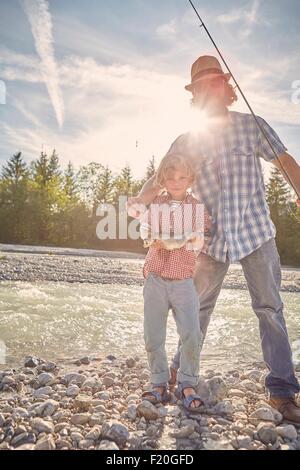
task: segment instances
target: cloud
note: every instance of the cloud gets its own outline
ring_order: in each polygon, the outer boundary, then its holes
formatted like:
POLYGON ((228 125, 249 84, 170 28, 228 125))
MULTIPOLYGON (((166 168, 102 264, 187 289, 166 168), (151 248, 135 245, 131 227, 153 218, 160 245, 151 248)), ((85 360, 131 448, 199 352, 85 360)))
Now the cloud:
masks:
POLYGON ((35 42, 35 46, 38 54, 41 60, 40 69, 41 67, 41 73, 47 88, 56 116, 60 128, 62 127, 64 118, 64 105, 62 93, 60 86, 59 79, 58 70, 54 55, 54 42, 52 32, 52 23, 51 16, 49 12, 48 3, 46 0, 21 0, 21 3, 30 23, 32 32, 35 42))
POLYGON ((259 16, 259 8, 261 4, 261 0, 253 0, 253 2, 244 7, 232 10, 227 13, 220 15, 216 18, 217 22, 224 25, 228 25, 239 22, 243 25, 239 31, 240 36, 244 38, 250 36, 253 31, 255 24, 265 21, 259 16))

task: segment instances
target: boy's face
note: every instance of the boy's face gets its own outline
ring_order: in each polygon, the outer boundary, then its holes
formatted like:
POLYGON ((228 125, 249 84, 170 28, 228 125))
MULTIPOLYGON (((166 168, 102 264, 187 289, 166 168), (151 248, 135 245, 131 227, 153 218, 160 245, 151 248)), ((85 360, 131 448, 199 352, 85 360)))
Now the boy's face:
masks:
POLYGON ((164 184, 167 190, 171 195, 175 199, 182 199, 185 197, 187 189, 190 188, 193 182, 193 178, 189 175, 186 168, 182 168, 171 168, 166 171, 165 177, 164 184))

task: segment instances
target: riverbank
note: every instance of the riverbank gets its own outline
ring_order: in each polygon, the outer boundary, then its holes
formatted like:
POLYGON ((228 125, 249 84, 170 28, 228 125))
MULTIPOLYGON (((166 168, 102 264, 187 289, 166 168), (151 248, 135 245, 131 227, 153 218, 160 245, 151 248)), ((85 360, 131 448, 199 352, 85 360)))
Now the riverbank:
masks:
POLYGON ((0 450, 63 450, 78 449, 117 450, 164 449, 179 450, 201 449, 216 450, 300 450, 300 430, 282 421, 282 415, 267 404, 264 386, 266 371, 263 363, 250 364, 246 370, 234 369, 223 374, 210 370, 203 370, 198 390, 205 404, 200 414, 189 414, 183 411, 182 404, 172 392, 168 404, 155 406, 141 400, 141 393, 148 389, 149 373, 145 359, 138 357, 117 357, 111 355, 104 357, 91 356, 65 362, 50 362, 34 357, 26 358, 24 365, 12 369, 0 368, 0 450))
MULTIPOLYGON (((66 254, 58 250, 45 253, 1 252, 0 257, 0 281, 24 281, 28 282, 47 281, 78 283, 143 285, 142 269, 144 256, 132 253, 114 252, 97 252, 97 255, 85 254, 80 249, 80 254, 74 255, 74 248, 71 254, 66 254)), ((233 264, 230 268, 224 282, 224 288, 231 289, 248 289, 240 264, 233 264)), ((300 292, 300 271, 295 269, 282 267, 282 291, 291 292, 300 292)))

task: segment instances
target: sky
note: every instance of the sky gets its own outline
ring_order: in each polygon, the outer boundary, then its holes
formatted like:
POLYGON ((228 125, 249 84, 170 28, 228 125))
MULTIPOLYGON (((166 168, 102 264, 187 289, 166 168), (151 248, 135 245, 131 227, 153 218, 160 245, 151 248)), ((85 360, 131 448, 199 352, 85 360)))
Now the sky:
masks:
MULTIPOLYGON (((190 66, 197 57, 204 54, 215 55, 214 49, 187 0, 84 0, 0 0, 0 165, 4 164, 11 155, 21 150, 26 162, 36 159, 42 150, 50 154, 55 147, 64 168, 70 159, 76 168, 93 161, 107 165, 116 173, 128 163, 137 177, 143 176, 147 163, 154 154, 158 163, 177 136, 188 130, 191 120, 190 94, 183 88, 190 80, 190 66)), ((300 95, 297 91, 300 84, 300 0, 194 0, 195 5, 226 59, 255 112, 268 121, 277 132, 290 153, 300 162, 300 95)), ((241 97, 231 109, 248 113, 241 97)))

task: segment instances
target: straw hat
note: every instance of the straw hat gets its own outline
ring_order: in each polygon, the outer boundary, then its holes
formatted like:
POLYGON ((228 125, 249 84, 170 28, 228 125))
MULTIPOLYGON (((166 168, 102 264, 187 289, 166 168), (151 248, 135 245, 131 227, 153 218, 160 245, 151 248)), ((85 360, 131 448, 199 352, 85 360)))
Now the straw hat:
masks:
POLYGON ((191 83, 185 86, 185 90, 191 91, 196 83, 202 80, 216 77, 223 76, 228 82, 232 74, 228 73, 224 73, 220 64, 217 58, 213 56, 200 56, 193 64, 191 70, 191 83))

